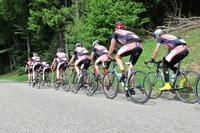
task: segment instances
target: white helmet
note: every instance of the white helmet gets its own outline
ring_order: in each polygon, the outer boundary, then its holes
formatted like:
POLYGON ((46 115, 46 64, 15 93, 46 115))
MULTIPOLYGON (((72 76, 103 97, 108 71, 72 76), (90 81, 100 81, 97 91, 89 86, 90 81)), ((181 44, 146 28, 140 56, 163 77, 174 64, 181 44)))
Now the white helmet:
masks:
POLYGON ((157 29, 153 32, 153 36, 155 39, 157 35, 158 36, 164 34, 163 30, 161 29, 157 29))
POLYGON ((34 58, 35 57, 39 55, 37 53, 33 53, 34 58))
POLYGON ((78 47, 82 47, 83 46, 82 42, 77 42, 79 43, 76 43, 77 48, 78 47))
POLYGON ((93 43, 93 48, 94 46, 95 45, 101 43, 97 40, 96 39, 93 43))

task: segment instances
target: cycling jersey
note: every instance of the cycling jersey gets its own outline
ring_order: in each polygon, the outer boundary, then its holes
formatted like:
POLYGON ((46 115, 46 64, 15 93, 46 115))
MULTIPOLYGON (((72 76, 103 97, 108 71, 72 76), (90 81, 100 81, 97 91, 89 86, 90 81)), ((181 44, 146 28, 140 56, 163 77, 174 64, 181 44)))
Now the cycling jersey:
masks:
POLYGON ((177 46, 182 45, 186 45, 186 42, 182 39, 176 36, 167 34, 162 34, 164 35, 159 36, 157 42, 157 44, 162 44, 166 46, 171 49, 173 49, 177 46))
POLYGON ((99 56, 100 55, 108 54, 108 52, 107 48, 101 45, 96 45, 92 48, 92 52, 96 52, 99 56))
POLYGON ((118 41, 120 43, 124 45, 134 42, 142 42, 142 40, 133 32, 125 30, 119 29, 115 30, 112 34, 112 39, 114 39, 118 41))
POLYGON ((63 52, 57 52, 54 58, 56 58, 56 60, 59 64, 59 62, 67 61, 67 58, 65 53, 63 52))

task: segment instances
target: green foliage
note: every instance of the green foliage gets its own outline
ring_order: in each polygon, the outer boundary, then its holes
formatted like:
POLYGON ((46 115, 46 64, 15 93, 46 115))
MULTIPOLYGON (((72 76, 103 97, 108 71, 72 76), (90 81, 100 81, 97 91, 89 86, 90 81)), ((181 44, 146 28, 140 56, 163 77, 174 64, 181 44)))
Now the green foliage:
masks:
POLYGON ((146 10, 143 5, 142 3, 138 3, 130 1, 117 1, 113 2, 112 0, 104 0, 100 1, 98 0, 94 0, 88 2, 85 7, 85 12, 83 16, 82 15, 81 20, 75 18, 73 23, 69 26, 67 28, 68 33, 67 33, 66 37, 69 42, 75 42, 79 40, 81 40, 84 44, 84 46, 91 50, 91 43, 95 40, 97 39, 101 41, 108 47, 109 45, 110 40, 114 27, 114 23, 117 21, 123 21, 126 23, 127 29, 132 30, 135 28, 139 28, 140 27, 144 24, 148 22, 149 22, 149 18, 141 18, 140 19, 139 14, 145 12, 146 10))

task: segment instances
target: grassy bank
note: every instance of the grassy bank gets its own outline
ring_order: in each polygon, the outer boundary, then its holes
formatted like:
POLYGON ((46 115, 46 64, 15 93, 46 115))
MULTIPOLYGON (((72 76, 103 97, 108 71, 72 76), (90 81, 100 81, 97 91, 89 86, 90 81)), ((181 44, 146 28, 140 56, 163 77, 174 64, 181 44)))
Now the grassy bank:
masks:
MULTIPOLYGON (((188 56, 181 62, 181 68, 184 69, 188 69, 196 71, 199 73, 200 73, 200 56, 199 52, 200 44, 199 38, 200 34, 200 29, 194 29, 196 30, 192 30, 182 33, 175 33, 173 34, 178 35, 182 38, 185 39, 190 52, 188 56)), ((143 51, 136 65, 135 64, 135 69, 141 69, 145 71, 149 71, 149 69, 144 65, 144 61, 148 61, 152 56, 152 54, 156 46, 156 42, 151 36, 150 38, 143 41, 143 51)), ((0 76, 0 80, 9 80, 22 81, 26 81, 27 79, 27 75, 24 74, 24 75, 19 76, 15 73, 10 73, 12 74, 2 75, 0 76)), ((167 48, 162 46, 160 50, 156 59, 157 60, 163 59, 162 58, 165 53, 167 49, 167 48)), ((125 61, 129 61, 129 57, 126 57, 122 59, 125 61)), ((90 71, 92 71, 91 69, 90 71)))

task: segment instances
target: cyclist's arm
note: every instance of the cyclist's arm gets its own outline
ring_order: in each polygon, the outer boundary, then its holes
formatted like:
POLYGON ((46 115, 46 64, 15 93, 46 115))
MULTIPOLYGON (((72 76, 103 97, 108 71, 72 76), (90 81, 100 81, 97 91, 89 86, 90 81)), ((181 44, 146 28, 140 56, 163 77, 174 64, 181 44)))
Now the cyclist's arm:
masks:
POLYGON ((112 39, 110 45, 109 52, 108 53, 108 57, 112 57, 112 54, 115 48, 116 42, 116 40, 114 39, 112 39))
POLYGON ((69 65, 74 61, 75 57, 75 55, 73 55, 70 60, 68 64, 69 65))
POLYGON ((94 52, 92 52, 91 55, 91 62, 93 60, 94 56, 94 52))
POLYGON ((160 46, 160 45, 161 44, 157 43, 156 47, 153 53, 152 59, 155 59, 158 53, 160 46))
POLYGON ((55 57, 52 63, 51 68, 55 66, 56 62, 56 58, 55 57))

